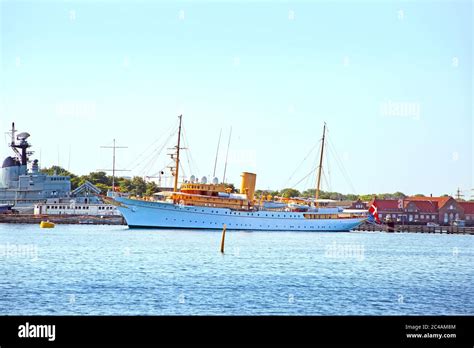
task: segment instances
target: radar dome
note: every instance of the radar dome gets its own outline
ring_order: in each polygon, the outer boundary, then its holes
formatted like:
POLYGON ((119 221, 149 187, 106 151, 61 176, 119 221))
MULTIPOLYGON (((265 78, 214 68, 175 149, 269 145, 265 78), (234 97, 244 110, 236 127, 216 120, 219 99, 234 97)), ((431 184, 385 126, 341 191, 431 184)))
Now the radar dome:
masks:
POLYGON ((191 183, 194 183, 196 181, 196 177, 193 175, 191 175, 190 180, 191 183))
POLYGON ((19 133, 17 136, 17 140, 26 140, 29 136, 30 138, 30 134, 26 132, 21 132, 23 133, 19 133))
POLYGON ((15 158, 9 156, 3 161, 2 168, 4 168, 18 166, 20 165, 19 161, 15 158))
POLYGON ((204 175, 201 179, 201 184, 206 184, 207 182, 207 177, 205 176, 204 175))
POLYGON ((218 184, 218 178, 216 177, 214 177, 212 181, 213 184, 216 185, 218 184))

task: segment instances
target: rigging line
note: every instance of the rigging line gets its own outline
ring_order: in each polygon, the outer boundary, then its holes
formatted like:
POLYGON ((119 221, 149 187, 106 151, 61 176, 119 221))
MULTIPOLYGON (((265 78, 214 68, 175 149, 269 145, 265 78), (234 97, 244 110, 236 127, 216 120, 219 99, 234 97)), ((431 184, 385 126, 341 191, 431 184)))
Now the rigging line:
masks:
POLYGON ((311 175, 306 178, 304 189, 305 191, 309 188, 315 187, 316 183, 315 184, 315 179, 316 179, 314 175, 312 177, 311 175))
POLYGON ((334 149, 331 144, 329 147, 328 147, 330 151, 336 158, 336 163, 341 173, 341 174, 348 185, 349 185, 350 189, 354 190, 354 189, 349 177, 348 176, 339 160, 338 160, 334 149))
POLYGON ((337 155, 337 153, 333 144, 331 144, 332 151, 334 152, 336 156, 335 156, 338 161, 339 161, 341 169, 345 178, 349 184, 353 192, 351 193, 355 193, 356 191, 351 179, 350 175, 348 174, 346 169, 344 166, 344 165, 340 159, 337 155))
POLYGON ((145 174, 151 172, 152 168, 154 167, 158 160, 159 156, 160 155, 162 150, 163 150, 164 146, 163 146, 157 154, 150 159, 150 161, 148 161, 148 165, 143 168, 143 174, 145 174))
POLYGON ((189 168, 190 172, 193 172, 193 168, 191 164, 190 157, 190 152, 187 137, 184 127, 182 128, 183 140, 183 144, 185 149, 187 149, 187 151, 185 151, 187 161, 188 165, 188 170, 189 168))
POLYGON ((190 146, 188 138, 187 139, 187 154, 189 154, 190 164, 191 162, 192 168, 192 169, 199 173, 199 167, 197 163, 194 158, 193 153, 193 151, 191 151, 191 146, 190 146))
MULTIPOLYGON (((326 170, 325 172, 323 167, 324 177, 327 187, 327 190, 332 191, 331 178, 330 174, 329 161, 330 160, 326 159, 326 170)), ((330 156, 326 156, 327 159, 330 156)))
POLYGON ((196 163, 193 158, 191 149, 189 145, 188 135, 185 128, 183 127, 182 126, 183 141, 184 147, 186 150, 186 159, 188 163, 188 168, 192 173, 194 170, 198 170, 196 163))
POLYGON ((161 154, 161 152, 167 144, 162 144, 161 148, 159 150, 158 148, 154 151, 148 155, 148 156, 145 161, 145 158, 140 162, 141 164, 138 169, 138 173, 144 175, 148 172, 152 170, 151 169, 161 154))
POLYGON ((157 139, 152 143, 143 151, 128 164, 127 168, 131 168, 139 166, 141 163, 145 162, 146 159, 152 157, 150 156, 154 156, 158 149, 161 149, 158 155, 160 154, 163 149, 167 144, 171 138, 171 134, 169 134, 167 139, 166 137, 163 143, 163 138, 159 138, 157 139), (155 147, 154 146, 154 145, 158 143, 160 145, 155 147), (157 142, 161 140, 160 144, 157 142))
POLYGON ((214 167, 213 174, 213 178, 214 178, 216 174, 216 170, 218 157, 219 150, 221 138, 222 133, 222 129, 221 127, 219 135, 217 148, 216 153, 214 167))
POLYGON ((160 147, 155 148, 148 156, 149 160, 147 161, 142 161, 143 165, 141 168, 142 172, 147 172, 151 171, 152 166, 154 165, 160 156, 165 147, 169 144, 170 140, 175 134, 171 133, 170 133, 167 139, 162 143, 160 147))
MULTIPOLYGON (((149 145, 148 145, 144 151, 141 151, 139 155, 131 161, 127 167, 127 168, 131 168, 137 164, 138 162, 142 160, 142 159, 153 146, 161 140, 163 139, 163 136, 160 136, 149 145)), ((177 125, 173 124, 172 123, 171 127, 168 127, 166 131, 162 133, 162 135, 169 134, 173 131, 174 127, 175 128, 177 129, 177 125)), ((167 139, 166 137, 165 143, 168 141, 171 136, 170 134, 167 139)))
POLYGON ((224 184, 226 181, 226 173, 228 161, 228 157, 230 145, 232 133, 232 127, 231 125, 229 136, 227 149, 225 163, 223 176, 222 181, 224 184))
MULTIPOLYGON (((181 174, 182 180, 182 184, 185 180, 185 179, 187 176, 181 161, 180 160, 179 166, 180 165, 181 174)), ((179 178, 178 179, 179 181, 179 178)))
POLYGON ((338 156, 334 146, 332 143, 332 141, 330 141, 329 144, 329 149, 336 159, 336 163, 341 171, 342 174, 349 185, 352 192, 353 193, 355 194, 356 191, 354 186, 351 180, 349 175, 345 169, 345 168, 342 162, 338 156))
POLYGON ((133 159, 132 160, 127 166, 128 168, 133 167, 138 165, 144 161, 148 156, 148 149, 149 151, 148 147, 146 150, 142 152, 137 156, 133 159))
MULTIPOLYGON (((329 160, 330 156, 326 156, 326 163, 327 173, 325 179, 326 177, 326 182, 328 191, 332 191, 333 189, 331 181, 331 169, 329 160)), ((329 146, 329 142, 331 139, 331 133, 329 127, 326 126, 326 146, 329 146)))
POLYGON ((315 169, 314 167, 310 172, 301 179, 293 186, 291 187, 295 187, 298 186, 301 182, 307 178, 312 174, 314 173, 315 169))
POLYGON ((160 173, 160 172, 164 172, 166 170, 167 166, 165 166, 160 168, 159 167, 158 171, 154 172, 152 172, 150 176, 154 177, 161 174, 160 173))
POLYGON ((185 144, 186 150, 187 148, 186 154, 188 161, 189 169, 191 172, 196 171, 194 172, 199 172, 199 168, 196 162, 193 157, 187 134, 184 129, 183 137, 184 135, 185 141, 186 146, 185 144))
MULTIPOLYGON (((314 174, 319 166, 320 165, 316 164, 311 168, 311 170, 313 173, 314 174)), ((288 186, 290 187, 294 187, 302 182, 307 176, 306 174, 303 178, 298 181, 296 185, 288 186)))
POLYGON ((332 190, 330 186, 329 185, 328 181, 328 177, 324 171, 324 169, 322 174, 323 180, 324 184, 325 182, 326 188, 326 192, 332 192, 332 190))
POLYGON ((349 185, 353 192, 354 193, 355 193, 355 189, 349 174, 347 173, 346 169, 343 164, 330 137, 328 137, 328 147, 331 153, 334 157, 336 159, 336 163, 340 170, 344 178, 349 185))
POLYGON ((299 164, 291 175, 287 180, 282 187, 283 187, 287 186, 297 172, 305 162, 311 154, 312 154, 316 147, 321 146, 319 143, 319 141, 316 143, 315 143, 304 158, 299 164))
MULTIPOLYGON (((331 170, 329 158, 331 156, 325 156, 325 164, 326 172, 325 176, 327 188, 330 191, 332 191, 331 176, 331 170)), ((328 129, 326 129, 326 137, 325 146, 328 147, 328 141, 330 140, 329 133, 328 129)))

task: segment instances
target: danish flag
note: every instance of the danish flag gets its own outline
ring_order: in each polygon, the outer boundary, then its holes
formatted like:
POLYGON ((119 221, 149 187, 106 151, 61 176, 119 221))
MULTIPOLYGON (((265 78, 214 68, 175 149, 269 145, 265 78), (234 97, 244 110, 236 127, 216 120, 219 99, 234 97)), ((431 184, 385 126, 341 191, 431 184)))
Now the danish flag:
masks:
POLYGON ((376 220, 374 221, 378 224, 380 224, 380 220, 378 214, 378 209, 376 204, 375 202, 370 206, 369 211, 369 220, 376 220))

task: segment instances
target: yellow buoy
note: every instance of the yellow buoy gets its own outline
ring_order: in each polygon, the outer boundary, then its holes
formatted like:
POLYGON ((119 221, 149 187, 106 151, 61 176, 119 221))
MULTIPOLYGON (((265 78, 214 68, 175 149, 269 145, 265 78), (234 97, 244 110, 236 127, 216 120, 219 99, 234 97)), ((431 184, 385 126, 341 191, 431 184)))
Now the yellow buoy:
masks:
POLYGON ((40 224, 40 228, 54 228, 55 226, 56 225, 52 222, 48 221, 41 221, 40 224))

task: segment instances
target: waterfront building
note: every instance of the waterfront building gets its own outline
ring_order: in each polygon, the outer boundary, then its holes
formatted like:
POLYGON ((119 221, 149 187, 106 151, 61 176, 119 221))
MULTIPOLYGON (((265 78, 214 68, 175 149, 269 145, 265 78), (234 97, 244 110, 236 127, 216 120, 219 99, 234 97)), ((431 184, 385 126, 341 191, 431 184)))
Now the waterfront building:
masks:
MULTIPOLYGON (((430 222, 445 225, 449 225, 456 221, 465 220, 465 209, 461 202, 456 201, 453 197, 448 196, 436 197, 413 196, 400 199, 381 199, 375 198, 368 203, 369 206, 376 202, 380 219, 384 220, 391 219, 400 223, 425 224, 430 222)), ((474 219, 471 215, 469 219, 474 219)))
POLYGON ((87 180, 83 184, 71 192, 71 198, 55 198, 47 199, 46 202, 36 203, 34 206, 34 215, 89 215, 100 216, 121 215, 113 205, 104 203, 100 197, 101 190, 87 180))
POLYGON ((464 214, 466 225, 467 226, 474 226, 474 201, 470 201, 472 202, 459 202, 459 204, 464 210, 464 214))
POLYGON ((455 221, 460 220, 464 220, 464 210, 460 204, 454 198, 450 196, 434 197, 424 197, 418 196, 416 197, 408 197, 405 199, 418 204, 422 204, 419 202, 428 202, 432 204, 436 204, 437 208, 438 218, 439 223, 446 225, 451 224, 455 221))
POLYGON ((351 209, 355 209, 368 210, 367 202, 364 202, 359 199, 358 200, 351 203, 350 208, 351 209))

